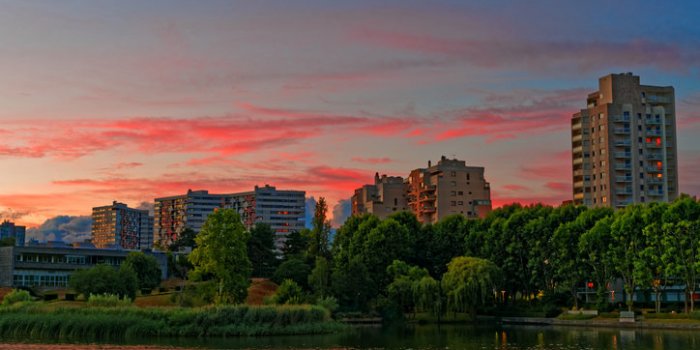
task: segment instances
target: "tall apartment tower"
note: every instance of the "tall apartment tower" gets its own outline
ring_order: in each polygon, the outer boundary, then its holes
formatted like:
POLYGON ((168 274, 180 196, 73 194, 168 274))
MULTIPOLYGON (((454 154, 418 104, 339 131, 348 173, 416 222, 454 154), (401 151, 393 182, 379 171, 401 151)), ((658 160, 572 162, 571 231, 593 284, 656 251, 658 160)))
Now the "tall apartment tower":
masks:
POLYGON ((279 190, 272 186, 266 185, 262 187, 256 186, 253 191, 228 194, 211 194, 207 191, 189 191, 184 195, 156 198, 154 209, 154 238, 157 245, 165 247, 177 240, 185 228, 190 228, 198 234, 209 215, 219 208, 233 208, 240 214, 242 221, 246 228, 250 228, 257 223, 269 224, 276 234, 276 246, 281 249, 289 232, 299 231, 305 227, 305 191, 279 190))
POLYGON ((361 215, 367 213, 371 213, 382 219, 384 219, 393 213, 408 210, 408 204, 406 198, 406 188, 403 177, 382 175, 381 178, 377 172, 374 179, 374 184, 365 185, 355 190, 351 200, 352 209, 352 215, 361 215))
POLYGON ((98 248, 115 248, 137 250, 144 250, 151 249, 153 244, 153 221, 147 210, 142 210, 130 208, 125 204, 114 201, 112 205, 97 207, 93 208, 92 215, 92 243, 98 248))
POLYGON ((245 227, 250 228, 257 223, 267 223, 275 233, 275 245, 280 252, 288 235, 291 231, 300 231, 305 228, 305 191, 289 190, 277 190, 274 186, 266 185, 262 187, 255 186, 253 191, 227 195, 224 207, 236 209, 241 216, 245 227))
POLYGON ((201 229, 209 214, 218 208, 222 208, 226 202, 226 195, 220 194, 210 194, 205 190, 200 190, 196 191, 188 190, 187 194, 158 198, 155 199, 154 210, 154 223, 153 227, 154 235, 154 243, 159 246, 165 247, 176 241, 185 228, 189 228, 198 233, 201 229))
POLYGON ((467 166, 465 161, 447 158, 443 155, 436 165, 432 165, 430 161, 427 168, 414 169, 409 175, 407 183, 407 197, 408 205, 421 223, 435 223, 448 215, 461 214, 469 218, 485 217, 492 208, 490 196, 490 185, 484 178, 484 167, 467 166))
POLYGON ((24 226, 15 225, 14 223, 7 220, 4 220, 0 226, 0 239, 10 238, 14 238, 15 242, 15 246, 25 246, 25 239, 26 227, 24 226))
POLYGON ((573 191, 574 203, 590 206, 623 207, 629 204, 656 201, 673 201, 678 195, 678 161, 677 156, 674 87, 640 85, 640 77, 629 73, 607 75, 599 79, 599 90, 588 95, 586 108, 573 115, 571 122, 573 167, 573 191))

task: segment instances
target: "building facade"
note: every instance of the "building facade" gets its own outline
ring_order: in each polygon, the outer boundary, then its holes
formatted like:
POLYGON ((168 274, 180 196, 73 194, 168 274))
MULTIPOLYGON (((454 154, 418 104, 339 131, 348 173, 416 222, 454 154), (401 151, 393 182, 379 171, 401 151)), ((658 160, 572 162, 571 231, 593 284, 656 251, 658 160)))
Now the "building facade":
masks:
POLYGON ((13 238, 15 241, 15 246, 24 246, 25 244, 26 227, 24 226, 15 225, 14 223, 6 220, 0 224, 0 239, 13 238))
POLYGON ((421 223, 435 223, 446 216, 458 214, 471 218, 483 217, 491 211, 490 185, 484 177, 485 167, 467 166, 465 161, 454 159, 449 159, 443 156, 435 166, 429 160, 427 168, 413 169, 405 180, 400 177, 375 176, 375 184, 364 186, 355 190, 352 200, 352 215, 360 215, 366 213, 371 213, 383 218, 397 211, 408 210, 414 213, 421 223))
POLYGON ((268 224, 275 233, 275 244, 277 249, 281 250, 288 234, 293 231, 300 231, 305 228, 305 191, 287 190, 278 190, 272 186, 266 185, 262 187, 255 186, 254 190, 250 192, 236 193, 227 196, 225 207, 234 209, 240 214, 244 224, 248 229, 257 223, 263 223, 268 224))
POLYGON ((240 214, 242 221, 246 228, 250 228, 257 223, 264 223, 270 225, 277 237, 276 242, 278 248, 282 246, 288 233, 292 231, 299 231, 305 227, 305 191, 279 190, 272 186, 266 185, 262 187, 256 186, 253 191, 227 194, 211 194, 206 191, 189 191, 184 195, 159 198, 155 199, 154 232, 156 244, 163 247, 168 245, 176 240, 185 228, 189 228, 198 233, 201 229, 209 214, 220 208, 229 208, 234 209, 240 214))
POLYGON ((92 215, 92 242, 96 248, 116 248, 134 250, 144 250, 151 249, 153 245, 153 220, 149 215, 148 211, 130 208, 125 204, 114 201, 112 205, 97 207, 93 208, 92 215))
POLYGON ((450 159, 442 156, 436 165, 432 165, 430 161, 427 168, 414 169, 410 174, 407 180, 407 197, 408 205, 422 223, 435 223, 448 215, 460 214, 470 218, 485 217, 492 209, 490 193, 490 185, 486 180, 484 176, 485 171, 484 167, 467 166, 465 161, 450 159))
POLYGON ((405 211, 409 209, 406 199, 406 187, 403 177, 382 175, 381 178, 378 173, 375 173, 374 184, 366 185, 360 188, 356 189, 351 201, 353 215, 360 215, 366 213, 371 213, 382 219, 383 219, 396 212, 405 211))
POLYGON ((622 207, 634 203, 642 203, 654 201, 673 201, 678 195, 678 157, 676 143, 675 100, 674 88, 670 86, 658 86, 640 85, 640 78, 630 73, 608 75, 599 79, 599 90, 588 95, 586 108, 573 115, 571 122, 572 138, 573 196, 574 204, 591 206, 622 207))
MULTIPOLYGON (((99 264, 106 264, 118 268, 126 258, 129 251, 114 249, 85 249, 69 247, 27 246, 29 247, 0 247, 0 287, 39 287, 43 289, 56 289, 67 288, 70 277, 76 270, 89 268, 99 264)), ((167 279, 167 257, 164 253, 146 252, 151 256, 155 257, 159 264, 161 271, 161 279, 167 279)))

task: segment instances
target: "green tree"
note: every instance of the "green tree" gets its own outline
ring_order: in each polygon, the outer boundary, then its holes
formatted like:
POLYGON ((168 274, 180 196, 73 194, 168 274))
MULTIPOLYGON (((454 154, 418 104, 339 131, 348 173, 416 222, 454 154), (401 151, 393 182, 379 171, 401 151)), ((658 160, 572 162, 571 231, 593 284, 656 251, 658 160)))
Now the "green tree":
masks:
POLYGON ((495 264, 485 259, 470 257, 455 257, 448 265, 448 270, 443 276, 442 283, 442 287, 447 297, 448 303, 448 309, 455 312, 468 312, 473 320, 475 318, 478 306, 487 304, 488 300, 495 301, 494 293, 498 290, 501 284, 502 271, 495 264))
POLYGON ((639 283, 639 274, 634 272, 639 269, 639 265, 645 263, 642 252, 645 248, 644 230, 645 226, 643 215, 643 207, 639 205, 631 205, 622 210, 617 212, 611 225, 610 230, 611 241, 608 247, 608 255, 614 269, 623 281, 626 294, 626 303, 628 307, 628 311, 632 311, 634 292, 639 283))
POLYGON ((426 269, 409 265, 402 261, 398 260, 394 260, 387 268, 387 273, 392 281, 387 287, 387 294, 390 299, 397 303, 403 313, 408 313, 415 312, 415 308, 417 300, 417 284, 425 277, 430 276, 426 269))
POLYGON ((209 215, 195 241, 197 246, 188 257, 194 268, 190 273, 190 277, 194 280, 209 280, 216 284, 216 295, 215 302, 220 303, 239 303, 245 300, 251 272, 251 264, 248 258, 246 243, 249 239, 249 234, 245 229, 237 212, 232 209, 220 209, 209 215))
POLYGON ((695 292, 700 268, 700 220, 692 221, 682 220, 678 222, 665 223, 663 226, 663 236, 662 243, 664 247, 664 252, 662 259, 666 265, 666 273, 670 276, 674 276, 683 281, 686 287, 685 304, 685 309, 688 313, 688 300, 690 303, 690 312, 694 312, 694 303, 693 296, 695 292))
POLYGON ((329 239, 331 226, 330 222, 327 218, 327 214, 328 208, 324 197, 320 197, 316 204, 313 222, 313 227, 310 233, 310 237, 308 251, 309 258, 313 260, 319 256, 330 259, 330 243, 329 239))
POLYGON ((645 208, 643 213, 645 225, 643 232, 645 243, 645 247, 641 252, 641 257, 635 265, 635 273, 640 285, 645 285, 651 288, 655 296, 655 309, 657 313, 661 312, 661 295, 663 290, 666 286, 668 278, 666 274, 666 265, 663 261, 663 255, 665 252, 665 248, 663 244, 663 225, 662 218, 668 207, 667 203, 651 203, 645 208))
POLYGON ((582 235, 589 230, 600 220, 613 214, 613 210, 609 208, 592 208, 581 212, 574 221, 568 222, 561 225, 556 229, 551 239, 552 253, 550 264, 554 269, 554 279, 556 284, 569 291, 574 301, 574 307, 579 308, 578 302, 577 286, 581 285, 591 273, 591 266, 585 262, 588 251, 582 250, 579 244, 582 235))
POLYGON ((312 268, 301 259, 296 257, 293 257, 280 264, 272 276, 272 280, 276 283, 281 284, 284 280, 289 279, 293 281, 306 290, 308 287, 308 276, 312 268))
POLYGON ((613 217, 606 217, 596 222, 594 226, 580 237, 579 244, 579 248, 582 252, 586 252, 582 258, 582 262, 586 264, 591 269, 593 278, 596 283, 596 291, 598 307, 601 308, 607 303, 606 294, 606 285, 612 279, 614 268, 610 261, 610 257, 608 253, 608 248, 612 241, 610 231, 610 227, 613 221, 613 217))
POLYGON ((170 251, 178 251, 182 248, 190 248, 194 249, 196 247, 196 243, 195 238, 197 234, 192 228, 186 227, 178 236, 178 238, 168 247, 170 251))
POLYGON ((319 256, 316 257, 315 266, 311 273, 308 277, 308 281, 309 285, 314 292, 317 298, 322 298, 330 294, 330 278, 331 270, 328 261, 323 257, 319 256))
POLYGON ((112 266, 100 264, 88 269, 78 270, 74 272, 69 280, 69 286, 76 291, 79 295, 82 294, 86 299, 92 294, 96 295, 109 294, 117 295, 121 298, 127 297, 133 300, 135 297, 138 285, 136 273, 130 267, 126 266, 116 269, 112 266))
POLYGON ((334 292, 340 304, 352 310, 360 310, 367 311, 368 307, 368 303, 371 298, 376 297, 376 288, 373 281, 370 277, 368 269, 362 261, 360 257, 355 257, 349 260, 347 267, 340 269, 335 269, 332 274, 332 284, 334 292))
POLYGON ((467 228, 467 219, 462 215, 456 214, 444 218, 431 227, 433 229, 426 229, 426 232, 429 237, 424 248, 426 251, 429 269, 433 276, 440 277, 447 270, 447 265, 453 257, 464 255, 464 245, 467 228))
POLYGON ((147 255, 142 252, 130 252, 127 256, 122 266, 125 266, 132 269, 136 273, 138 290, 150 290, 160 285, 162 273, 158 262, 154 256, 147 255))
POLYGON ((285 259, 298 258, 303 258, 309 246, 309 240, 310 232, 308 229, 304 229, 300 232, 295 230, 290 232, 285 241, 282 250, 285 259))
POLYGON ((274 271, 277 263, 274 241, 274 232, 269 225, 262 223, 256 223, 254 227, 250 230, 250 238, 247 245, 248 253, 248 257, 252 266, 252 276, 259 277, 270 277, 274 271))

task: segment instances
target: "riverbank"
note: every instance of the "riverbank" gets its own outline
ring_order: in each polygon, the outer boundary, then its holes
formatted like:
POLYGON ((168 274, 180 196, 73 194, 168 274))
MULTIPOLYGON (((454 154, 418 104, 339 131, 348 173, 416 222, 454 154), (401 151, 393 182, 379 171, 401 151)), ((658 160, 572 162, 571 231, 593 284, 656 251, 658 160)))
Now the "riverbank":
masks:
POLYGON ((556 318, 516 317, 496 317, 480 316, 477 320, 484 321, 491 321, 503 324, 548 325, 559 326, 593 327, 612 328, 654 329, 659 329, 700 330, 700 321, 681 319, 677 320, 667 319, 639 319, 634 322, 621 322, 616 318, 595 318, 584 320, 568 320, 556 318))
POLYGON ((226 306, 191 308, 83 307, 52 309, 30 304, 0 309, 0 337, 26 337, 68 340, 75 339, 116 340, 139 337, 215 337, 320 334, 336 332, 347 327, 331 319, 329 313, 323 307, 307 305, 283 306, 226 306))

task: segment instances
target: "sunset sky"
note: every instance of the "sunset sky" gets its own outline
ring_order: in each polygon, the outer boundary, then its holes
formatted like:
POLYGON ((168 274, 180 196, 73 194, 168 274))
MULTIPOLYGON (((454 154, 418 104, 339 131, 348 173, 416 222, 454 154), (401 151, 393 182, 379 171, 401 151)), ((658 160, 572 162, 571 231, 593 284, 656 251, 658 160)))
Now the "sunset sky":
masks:
POLYGON ((495 206, 511 202, 559 204, 571 197, 570 115, 585 107, 586 94, 597 89, 598 78, 609 73, 634 72, 645 85, 674 85, 676 93, 681 192, 700 196, 700 2, 587 1, 583 2, 485 1, 14 1, 0 1, 0 216, 32 227, 58 215, 89 215, 92 208, 117 200, 135 206, 159 196, 182 194, 189 189, 229 192, 249 190, 256 184, 308 191, 307 196, 326 196, 331 206, 351 196, 353 189, 371 181, 375 172, 401 176, 445 154, 485 168, 495 206))

